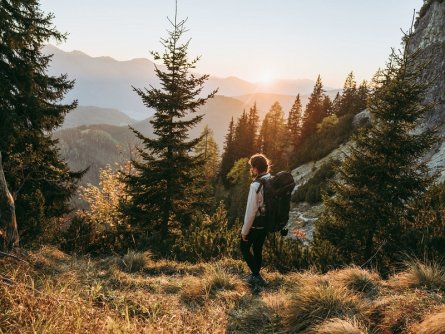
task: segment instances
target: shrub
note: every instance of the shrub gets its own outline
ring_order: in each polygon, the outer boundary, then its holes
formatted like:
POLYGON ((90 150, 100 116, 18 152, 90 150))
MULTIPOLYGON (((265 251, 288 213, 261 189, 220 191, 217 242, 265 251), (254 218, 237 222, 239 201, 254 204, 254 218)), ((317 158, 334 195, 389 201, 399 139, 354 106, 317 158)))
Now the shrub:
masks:
POLYGON ((127 251, 129 252, 123 256, 122 261, 122 268, 124 271, 132 273, 141 271, 143 269, 146 264, 147 260, 147 254, 145 253, 131 251, 127 251))
POLYGON ((184 231, 176 243, 173 250, 178 260, 182 260, 193 261, 208 260, 225 256, 232 257, 238 248, 239 234, 239 227, 230 225, 227 216, 227 212, 222 201, 213 216, 203 214, 195 216, 194 221, 188 230, 184 231))

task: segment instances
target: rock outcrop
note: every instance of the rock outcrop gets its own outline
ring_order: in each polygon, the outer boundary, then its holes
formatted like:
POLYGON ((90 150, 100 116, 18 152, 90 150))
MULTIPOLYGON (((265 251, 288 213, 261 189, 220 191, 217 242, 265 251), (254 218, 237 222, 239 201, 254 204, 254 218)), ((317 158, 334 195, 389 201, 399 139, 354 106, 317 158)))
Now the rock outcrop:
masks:
POLYGON ((425 82, 431 82, 425 98, 426 103, 434 102, 434 108, 425 116, 424 125, 429 128, 437 127, 442 138, 441 144, 432 151, 429 165, 434 170, 439 172, 441 182, 445 179, 445 0, 427 0, 421 9, 415 24, 415 31, 409 47, 411 51, 419 51, 419 60, 428 64, 423 73, 421 80, 425 82))

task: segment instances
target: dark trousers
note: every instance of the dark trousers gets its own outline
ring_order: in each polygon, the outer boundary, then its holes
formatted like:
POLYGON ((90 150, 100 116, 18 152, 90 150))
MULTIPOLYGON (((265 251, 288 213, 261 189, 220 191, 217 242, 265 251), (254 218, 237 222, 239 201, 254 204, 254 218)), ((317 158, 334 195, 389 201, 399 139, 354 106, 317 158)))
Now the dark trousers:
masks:
POLYGON ((242 255, 253 275, 259 275, 262 263, 262 250, 266 235, 267 235, 266 229, 254 229, 252 228, 249 233, 247 237, 247 241, 240 240, 240 247, 242 255), (252 247, 253 255, 251 249, 252 247))

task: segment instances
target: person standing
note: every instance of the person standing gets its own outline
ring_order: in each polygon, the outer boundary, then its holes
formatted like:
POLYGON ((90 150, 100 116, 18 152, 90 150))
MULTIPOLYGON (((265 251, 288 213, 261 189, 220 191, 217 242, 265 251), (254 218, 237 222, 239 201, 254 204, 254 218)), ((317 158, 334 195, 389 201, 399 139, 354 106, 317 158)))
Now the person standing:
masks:
POLYGON ((267 232, 265 224, 265 211, 262 182, 271 177, 269 172, 271 164, 268 158, 262 154, 255 154, 249 159, 250 172, 254 180, 250 185, 244 221, 241 232, 240 248, 243 257, 251 271, 251 274, 247 280, 250 285, 257 286, 265 285, 266 283, 260 274, 262 263, 262 251, 267 232))

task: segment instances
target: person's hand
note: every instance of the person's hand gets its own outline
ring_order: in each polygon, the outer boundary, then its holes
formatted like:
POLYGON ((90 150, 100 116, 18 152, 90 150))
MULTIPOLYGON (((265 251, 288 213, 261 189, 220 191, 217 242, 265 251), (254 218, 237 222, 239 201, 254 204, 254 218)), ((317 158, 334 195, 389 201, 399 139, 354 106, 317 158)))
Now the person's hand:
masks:
POLYGON ((243 241, 247 242, 248 241, 247 236, 246 234, 241 234, 241 237, 243 241))

